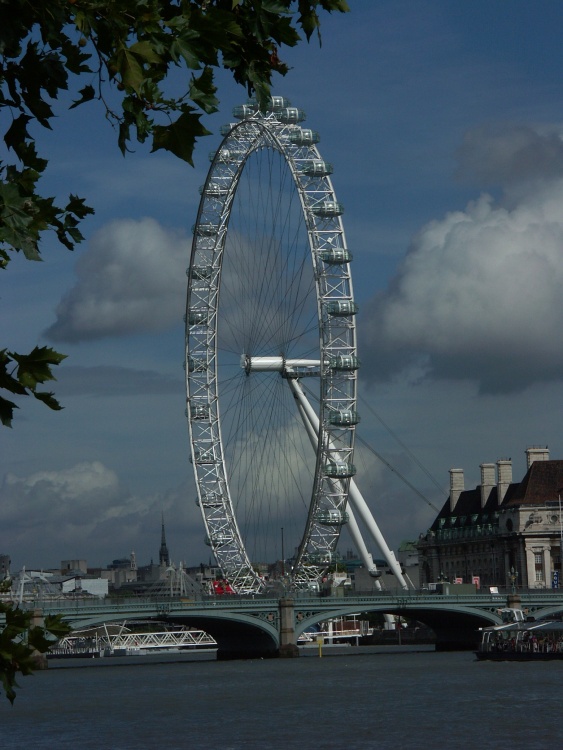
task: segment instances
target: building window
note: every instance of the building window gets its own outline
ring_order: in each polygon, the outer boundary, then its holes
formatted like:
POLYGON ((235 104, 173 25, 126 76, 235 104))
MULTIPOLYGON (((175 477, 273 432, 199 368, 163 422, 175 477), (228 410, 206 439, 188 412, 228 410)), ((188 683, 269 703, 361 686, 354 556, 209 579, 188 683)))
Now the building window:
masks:
POLYGON ((536 582, 540 582, 544 580, 543 557, 543 553, 534 553, 535 573, 535 578, 536 582))

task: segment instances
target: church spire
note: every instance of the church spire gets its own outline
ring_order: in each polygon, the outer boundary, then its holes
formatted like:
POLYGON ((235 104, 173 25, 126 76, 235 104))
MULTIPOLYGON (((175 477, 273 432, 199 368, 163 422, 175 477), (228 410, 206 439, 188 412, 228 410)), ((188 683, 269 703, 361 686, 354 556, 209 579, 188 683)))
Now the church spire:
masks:
POLYGON ((161 542, 159 556, 160 565, 168 567, 170 566, 170 557, 166 542, 165 530, 164 521, 164 516, 162 512, 162 519, 161 542))

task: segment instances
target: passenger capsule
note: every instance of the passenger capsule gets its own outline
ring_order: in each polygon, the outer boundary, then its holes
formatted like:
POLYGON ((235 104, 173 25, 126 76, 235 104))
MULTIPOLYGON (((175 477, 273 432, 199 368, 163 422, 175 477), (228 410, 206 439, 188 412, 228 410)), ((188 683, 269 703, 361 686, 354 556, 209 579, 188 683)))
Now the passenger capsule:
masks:
POLYGON ((302 122, 306 119, 306 115, 304 111, 297 108, 291 107, 285 107, 279 111, 278 117, 281 122, 287 124, 302 122))
POLYGON ((272 96, 269 103, 268 110, 272 112, 279 112, 284 109, 290 107, 291 103, 290 101, 282 96, 272 96))
POLYGON ((316 521, 321 524, 327 526, 340 526, 348 522, 349 518, 349 514, 347 512, 334 508, 332 509, 322 510, 318 511, 315 517, 316 521))
POLYGON ((317 552, 309 554, 307 558, 306 562, 312 565, 318 566, 322 566, 331 564, 333 557, 332 553, 329 550, 324 552, 317 552))
POLYGON ((313 214, 319 217, 325 218, 338 217, 344 213, 344 208, 342 204, 336 201, 326 200, 318 204, 311 206, 311 210, 313 214))
POLYGON ((358 357, 354 355, 340 355, 329 359, 329 365, 330 369, 338 371, 353 371, 359 369, 360 365, 360 361, 358 357))
POLYGON ((253 116, 257 111, 258 107, 254 104, 244 104, 235 106, 232 111, 233 117, 239 120, 243 120, 253 116))
POLYGON ((233 541, 233 536, 227 532, 216 532, 206 537, 204 541, 207 546, 214 547, 220 547, 230 543, 233 541))
POLYGON ((325 464, 324 469, 325 476, 332 478, 348 478, 354 476, 356 472, 356 467, 351 463, 344 461, 330 461, 325 464))
POLYGON ((201 196, 205 192, 208 196, 213 197, 221 197, 227 195, 228 191, 228 187, 226 185, 218 183, 209 183, 207 186, 203 185, 199 187, 199 193, 201 196))
POLYGON ((201 223, 192 226, 192 233, 198 235, 196 236, 209 237, 215 235, 219 229, 219 225, 211 223, 201 223))
POLYGON ((196 450, 194 456, 190 456, 190 462, 193 463, 195 459, 195 464, 200 465, 211 464, 215 463, 214 455, 211 449, 203 451, 196 450))
POLYGON ((227 136, 231 131, 234 126, 234 124, 228 123, 220 126, 219 131, 222 136, 227 136))
POLYGON ((316 144, 320 142, 320 136, 318 132, 309 129, 297 128, 289 134, 289 139, 290 143, 300 146, 308 146, 316 144))
POLYGON ((227 149, 223 148, 218 151, 213 151, 209 153, 209 159, 212 163, 216 159, 221 163, 227 164, 240 162, 244 156, 245 152, 239 149, 227 149))
POLYGON ((211 278, 213 270, 213 268, 211 265, 201 266, 197 266, 195 265, 186 269, 186 275, 190 276, 190 270, 191 272, 192 279, 201 280, 207 280, 211 278))
MULTIPOLYGON (((192 373, 199 373, 207 371, 207 362, 205 358, 199 357, 188 357, 188 371, 192 373)), ((184 365, 185 368, 185 362, 184 365)))
POLYGON ((356 303, 351 300, 333 300, 326 305, 327 312, 331 315, 337 317, 343 317, 357 314, 359 307, 356 303))
POLYGON ((208 314, 207 310, 199 309, 193 309, 188 312, 188 325, 199 325, 206 324, 208 319, 208 314))
POLYGON ((209 406, 206 404, 198 404, 192 403, 190 406, 190 415, 192 420, 204 421, 209 419, 209 406))
POLYGON ((201 505, 205 507, 214 508, 223 506, 223 500, 221 495, 215 492, 208 492, 202 493, 201 500, 201 505))
POLYGON ((352 261, 353 257, 349 250, 344 248, 330 248, 319 251, 319 256, 323 262, 332 265, 346 264, 352 261))
POLYGON ((357 425, 360 421, 360 417, 357 411, 344 409, 345 410, 339 410, 331 411, 329 417, 329 423, 334 426, 344 427, 357 425))
POLYGON ((313 160, 305 162, 301 170, 302 173, 308 176, 315 177, 322 177, 327 176, 333 173, 333 168, 332 164, 319 160, 313 160))

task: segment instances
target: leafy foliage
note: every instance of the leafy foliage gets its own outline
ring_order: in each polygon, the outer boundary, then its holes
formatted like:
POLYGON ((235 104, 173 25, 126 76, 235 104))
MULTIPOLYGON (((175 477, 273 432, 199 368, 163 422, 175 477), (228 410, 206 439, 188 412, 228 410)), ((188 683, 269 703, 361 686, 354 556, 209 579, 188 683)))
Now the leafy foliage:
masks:
POLYGON ((33 613, 14 606, 0 602, 0 680, 9 702, 13 703, 16 696, 15 688, 19 687, 16 680, 18 673, 24 676, 33 673, 37 653, 42 654, 46 653, 55 640, 60 638, 70 632, 69 626, 64 623, 59 616, 46 616, 44 627, 31 625, 33 613))
MULTIPOLYGON (((116 129, 119 148, 125 155, 133 138, 142 143, 152 138, 152 151, 166 149, 191 165, 196 140, 208 134, 201 117, 218 109, 213 70, 222 67, 231 71, 235 80, 257 96, 262 107, 268 100, 273 73, 285 74, 288 69, 277 54, 281 46, 292 47, 300 41, 299 27, 308 41, 320 28, 319 11, 348 11, 346 0, 0 0, 0 109, 11 121, 3 135, 9 158, 0 159, 0 269, 5 269, 13 252, 22 252, 28 260, 41 260, 40 243, 43 233, 51 230, 69 251, 83 239, 78 223, 93 211, 81 199, 71 195, 63 207, 36 192, 40 179, 49 162, 38 155, 32 125, 52 129, 54 102, 75 84, 77 90, 70 109, 94 101, 102 103, 106 117, 116 129), (181 91, 173 90, 171 69, 185 69, 181 91)), ((15 395, 32 394, 53 409, 61 408, 51 394, 35 391, 35 384, 53 378, 50 367, 63 359, 55 351, 37 348, 27 356, 3 350, 0 387, 15 395), (28 377, 39 361, 43 361, 41 380, 28 377), (16 374, 7 371, 16 362, 16 374)), ((10 425, 16 404, 0 396, 2 424, 10 425)))
MULTIPOLYGON (((59 364, 66 356, 46 347, 36 347, 29 354, 24 355, 4 350, 0 350, 0 388, 16 395, 32 395, 55 411, 62 408, 51 392, 41 391, 36 390, 37 385, 50 380, 55 380, 50 367, 59 364)), ((17 408, 16 404, 4 397, 0 397, 0 418, 4 426, 11 426, 14 408, 17 408)))

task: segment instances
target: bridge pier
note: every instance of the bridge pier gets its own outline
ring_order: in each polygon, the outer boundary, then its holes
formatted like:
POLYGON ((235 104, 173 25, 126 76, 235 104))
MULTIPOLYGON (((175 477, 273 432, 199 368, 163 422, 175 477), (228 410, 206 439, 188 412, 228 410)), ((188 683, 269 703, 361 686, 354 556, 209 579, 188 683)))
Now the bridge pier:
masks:
POLYGON ((507 595, 507 608, 514 609, 522 609, 522 605, 521 598, 520 594, 516 593, 507 595))
MULTIPOLYGON (((32 658, 35 670, 44 670, 48 668, 48 662, 46 654, 43 654, 36 650, 33 651, 32 658)), ((32 616, 30 622, 30 628, 37 627, 44 627, 45 623, 44 622, 43 611, 40 609, 34 609, 32 612, 32 616)))
POLYGON ((280 624, 280 644, 278 653, 280 658, 292 658, 300 656, 296 641, 294 622, 294 603, 293 599, 288 599, 284 598, 279 600, 280 624))

